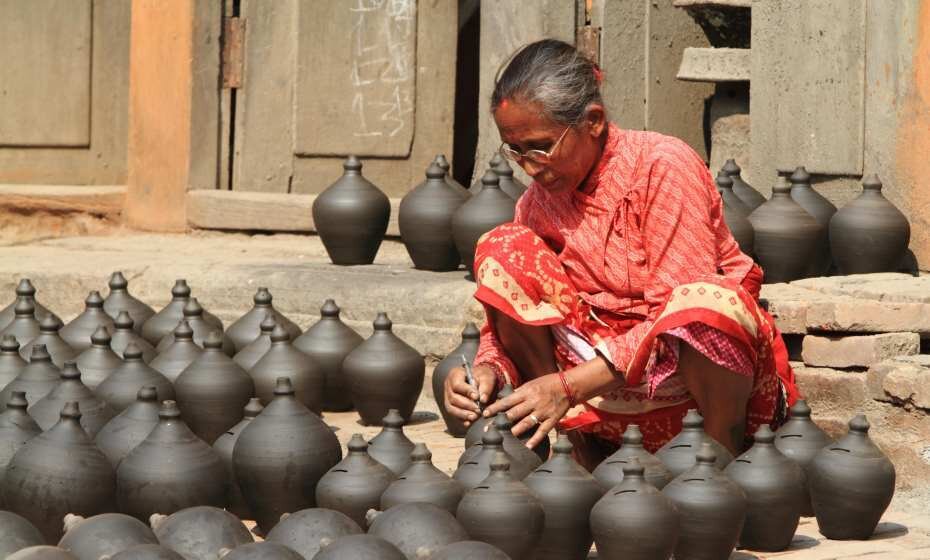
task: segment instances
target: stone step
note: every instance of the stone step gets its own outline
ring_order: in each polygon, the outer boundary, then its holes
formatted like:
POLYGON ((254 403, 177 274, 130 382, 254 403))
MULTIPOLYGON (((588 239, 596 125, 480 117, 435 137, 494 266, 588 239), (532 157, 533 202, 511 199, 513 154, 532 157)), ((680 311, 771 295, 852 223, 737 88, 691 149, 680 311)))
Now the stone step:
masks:
POLYGON ((750 49, 688 47, 684 49, 680 67, 676 77, 680 80, 687 81, 712 82, 733 82, 750 80, 750 49))

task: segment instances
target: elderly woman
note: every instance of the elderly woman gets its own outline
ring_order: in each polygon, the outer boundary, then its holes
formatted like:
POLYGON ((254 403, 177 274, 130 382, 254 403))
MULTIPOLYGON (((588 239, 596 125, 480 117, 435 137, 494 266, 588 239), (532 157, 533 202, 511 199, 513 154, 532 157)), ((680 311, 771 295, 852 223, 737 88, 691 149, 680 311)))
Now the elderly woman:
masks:
POLYGON ((705 431, 736 454, 746 446, 746 438, 762 424, 778 425, 797 395, 783 342, 769 317, 757 303, 763 272, 737 245, 724 222, 721 201, 712 178, 700 157, 681 140, 653 132, 623 130, 608 121, 600 90, 600 69, 568 44, 550 39, 527 45, 514 56, 496 83, 490 106, 501 137, 501 154, 519 164, 534 180, 518 203, 514 221, 488 232, 478 243, 475 262, 476 296, 487 315, 473 369, 475 386, 467 384, 463 370, 454 370, 445 383, 445 398, 450 411, 467 422, 477 420, 483 405, 508 381, 516 392, 483 408, 485 417, 506 410, 515 434, 538 428, 526 445, 534 446, 555 427, 569 431, 579 460, 590 468, 615 449, 628 423, 639 424, 647 449, 654 451, 678 433, 686 409, 697 408, 705 418, 705 431))

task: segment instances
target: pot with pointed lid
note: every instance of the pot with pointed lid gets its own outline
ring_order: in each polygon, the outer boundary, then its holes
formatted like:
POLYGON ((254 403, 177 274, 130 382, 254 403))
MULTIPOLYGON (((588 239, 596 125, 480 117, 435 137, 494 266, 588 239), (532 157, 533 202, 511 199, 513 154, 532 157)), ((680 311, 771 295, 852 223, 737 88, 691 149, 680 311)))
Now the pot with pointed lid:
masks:
POLYGON ((260 360, 271 346, 271 335, 277 323, 272 314, 268 313, 260 324, 260 333, 258 337, 234 355, 233 360, 245 370, 249 372, 253 366, 260 360))
POLYGON ((509 556, 497 547, 480 541, 468 540, 450 544, 437 551, 430 556, 430 560, 512 560, 509 556))
POLYGON ((69 514, 64 517, 65 534, 57 545, 82 559, 93 559, 108 558, 131 547, 146 544, 158 544, 157 538, 148 525, 132 517, 118 513, 106 513, 87 518, 77 515, 69 514))
MULTIPOLYGON (((512 434, 512 424, 504 411, 496 415, 493 421, 493 426, 501 436, 503 450, 509 455, 511 463, 510 470, 511 474, 514 478, 522 480, 542 463, 540 459, 534 451, 526 447, 525 443, 512 434)), ((474 446, 466 451, 460 458, 460 464, 473 459, 481 453, 483 443, 474 446)))
POLYGON ((116 411, 109 407, 105 401, 97 397, 82 381, 82 374, 74 362, 66 362, 60 373, 61 382, 44 397, 31 406, 29 412, 43 431, 49 429, 59 420, 62 407, 68 402, 78 402, 81 412, 81 425, 87 433, 90 438, 94 438, 101 428, 116 415, 116 411))
POLYGON ((343 361, 343 370, 353 402, 363 423, 367 425, 379 425, 390 409, 396 408, 406 423, 411 417, 425 379, 425 363, 420 353, 392 332, 392 323, 385 312, 379 312, 373 324, 374 330, 372 335, 353 350, 343 361))
POLYGON ((289 379, 283 376, 277 380, 274 398, 256 418, 243 429, 233 449, 234 471, 247 504, 253 513, 261 531, 265 533, 271 530, 283 514, 314 506, 316 486, 320 478, 342 458, 341 446, 333 431, 315 414, 300 402, 289 379))
POLYGON ((96 388, 95 393, 109 404, 117 413, 122 411, 136 401, 137 395, 140 389, 145 386, 153 386, 162 400, 175 400, 175 390, 171 382, 162 374, 144 362, 142 352, 134 342, 125 347, 123 363, 114 371, 96 388))
POLYGON ((754 236, 754 230, 747 217, 750 212, 748 208, 733 192, 733 182, 731 178, 721 171, 716 178, 717 189, 721 196, 725 223, 744 254, 751 255, 753 250, 754 236))
POLYGON ((434 369, 432 375, 432 389, 434 398, 447 428, 446 432, 455 437, 464 437, 468 429, 461 420, 449 413, 446 409, 444 399, 444 383, 453 368, 461 367, 463 358, 471 365, 477 353, 479 343, 480 333, 477 327, 473 322, 468 322, 461 334, 461 343, 444 358, 434 369))
POLYGON ((149 363, 150 367, 165 376, 168 380, 173 382, 187 366, 195 360, 204 350, 193 342, 193 332, 186 320, 181 320, 173 334, 175 340, 168 348, 161 352, 149 363))
POLYGON ((344 536, 332 541, 325 539, 319 552, 313 556, 313 560, 406 560, 405 555, 392 544, 382 538, 366 534, 344 536))
POLYGON ((209 506, 195 506, 180 510, 170 515, 156 514, 150 517, 150 524, 161 545, 178 553, 186 558, 207 559, 220 558, 222 549, 234 549, 239 546, 254 542, 252 535, 240 519, 225 510, 209 506))
POLYGON ((185 560, 183 556, 169 549, 159 545, 153 544, 147 544, 145 545, 139 545, 128 548, 104 560, 185 560))
POLYGON ((496 428, 492 425, 483 433, 481 445, 477 445, 467 451, 472 452, 466 461, 464 457, 460 458, 460 462, 452 477, 462 485, 465 490, 472 489, 481 483, 490 473, 490 464, 497 452, 505 452, 503 448, 503 438, 496 428))
MULTIPOLYGON (((143 324, 141 334, 149 343, 157 347, 163 337, 172 333, 183 318, 183 310, 190 297, 191 291, 185 279, 177 279, 171 291, 172 298, 166 306, 143 324)), ((217 329, 223 329, 222 320, 204 310, 203 318, 209 323, 214 324, 217 329)))
POLYGON ((457 249, 468 271, 473 273, 476 246, 479 239, 483 234, 504 223, 510 222, 514 220, 515 200, 502 191, 499 184, 500 180, 494 171, 487 170, 481 180, 483 185, 482 191, 471 197, 455 211, 452 220, 452 231, 457 249))
POLYGON ((95 439, 95 443, 108 459, 115 469, 124 458, 147 437, 159 422, 159 403, 157 390, 152 386, 146 386, 139 389, 136 400, 101 428, 95 439))
POLYGON ((266 287, 259 287, 253 298, 253 307, 245 314, 238 319, 227 329, 225 334, 230 340, 235 348, 236 354, 261 335, 260 327, 262 322, 270 312, 274 318, 276 323, 284 327, 292 339, 301 335, 300 328, 275 308, 272 303, 274 297, 266 287))
POLYGON ((865 415, 859 414, 849 421, 849 429, 846 435, 818 452, 808 468, 811 499, 821 534, 830 539, 841 540, 850 539, 865 540, 871 536, 894 495, 896 474, 894 465, 868 435, 870 425, 865 415))
POLYGON ((52 315, 47 315, 39 322, 39 334, 27 344, 19 348, 20 355, 24 358, 28 357, 31 353, 32 347, 37 344, 43 344, 51 357, 53 363, 60 368, 67 361, 75 359, 79 353, 59 336, 59 332, 62 327, 62 322, 52 315))
POLYGON ((445 182, 443 169, 432 162, 426 171, 426 180, 414 188, 403 197, 399 206, 398 222, 401 238, 416 269, 436 271, 449 271, 457 269, 461 260, 454 241, 452 227, 453 215, 469 196, 445 182))
POLYGON ((696 409, 689 409, 682 422, 682 429, 680 433, 660 448, 655 454, 667 468, 673 478, 685 472, 695 464, 695 458, 703 443, 708 443, 713 449, 717 468, 722 469, 734 459, 729 450, 706 433, 703 428, 704 419, 696 409))
POLYGON ((416 560, 428 557, 434 552, 452 543, 468 540, 468 534, 453 514, 444 509, 430 503, 410 503, 402 504, 383 512, 371 512, 368 534, 383 538, 396 546, 410 560, 416 560))
POLYGON ((276 379, 282 376, 290 378, 299 400, 317 415, 321 415, 325 376, 322 370, 313 359, 293 346, 288 332, 280 325, 276 325, 270 337, 271 344, 268 350, 248 372, 254 382, 255 396, 259 397, 266 406, 274 397, 276 379))
POLYGON ((246 544, 224 552, 221 557, 225 560, 304 560, 303 556, 283 545, 263 541, 246 544))
POLYGON ((18 302, 20 297, 28 298, 35 307, 35 315, 40 321, 49 315, 61 322, 60 318, 35 299, 36 290, 29 279, 23 278, 19 282, 15 290, 15 297, 12 302, 0 311, 0 331, 6 328, 13 319, 15 312, 15 306, 18 302))
POLYGON ((789 178, 791 186, 791 198, 816 220, 821 227, 821 232, 814 255, 807 271, 807 276, 823 276, 828 274, 832 264, 828 234, 830 220, 837 211, 837 207, 814 189, 811 184, 811 177, 804 166, 798 166, 789 178))
POLYGON ((321 318, 303 334, 293 341, 293 346, 309 356, 324 373, 325 381, 322 407, 326 411, 342 411, 351 410, 352 402, 348 391, 342 366, 346 356, 365 340, 356 331, 342 322, 339 317, 340 309, 332 299, 327 299, 320 310, 321 318))
POLYGON ((798 464, 805 472, 806 476, 804 481, 805 497, 801 515, 809 517, 815 515, 810 500, 810 494, 808 486, 809 470, 810 464, 818 452, 826 446, 833 443, 833 439, 824 432, 811 418, 811 410, 804 399, 800 399, 791 407, 788 421, 776 431, 774 445, 781 453, 798 464))
MULTIPOLYGON (((221 327, 218 327, 205 319, 204 313, 204 309, 196 298, 191 297, 184 306, 183 311, 183 317, 187 322, 193 332, 192 338, 195 344, 203 348, 205 339, 213 332, 216 331, 223 332, 221 327)), ((156 347, 158 353, 164 352, 174 341, 174 334, 170 333, 163 338, 156 347)), ((231 357, 235 354, 235 348, 232 342, 227 336, 223 335, 222 340, 222 349, 225 354, 231 357)))
POLYGON ((601 497, 603 493, 595 478, 572 458, 572 445, 565 434, 560 434, 553 448, 553 456, 525 478, 524 483, 540 501, 545 513, 543 534, 535 549, 534 558, 538 560, 586 559, 593 540, 589 522, 589 516, 594 505, 601 497))
POLYGON ((720 172, 726 173, 733 181, 733 192, 744 204, 751 212, 766 201, 765 197, 741 178, 741 169, 733 159, 727 159, 720 172))
POLYGON ((323 542, 332 542, 344 536, 361 534, 365 533, 352 519, 340 512, 323 508, 310 508, 291 513, 283 514, 281 520, 267 536, 266 541, 284 545, 299 553, 305 558, 312 558, 321 548, 323 542))
POLYGON ((443 171, 445 173, 444 178, 447 184, 459 190, 464 194, 468 194, 468 189, 453 177, 450 172, 451 166, 444 154, 439 154, 435 157, 434 161, 443 171))
POLYGON ((251 519, 252 515, 245 502, 233 470, 232 459, 233 449, 238 438, 242 431, 263 409, 260 399, 252 397, 242 411, 243 417, 238 423, 219 436, 213 444, 213 448, 218 454, 222 460, 227 473, 227 509, 241 519, 251 519))
POLYGON ((134 324, 135 332, 141 333, 142 325, 155 314, 154 309, 129 293, 127 280, 120 270, 112 273, 108 283, 109 292, 104 301, 103 310, 115 320, 122 311, 127 312, 134 324))
POLYGON ((514 172, 509 162, 499 154, 495 154, 497 158, 492 158, 490 166, 499 178, 501 190, 513 199, 518 200, 527 189, 527 186, 520 181, 514 178, 514 172))
POLYGON ((0 338, 0 387, 4 387, 21 373, 22 369, 28 364, 20 353, 20 346, 14 335, 5 335, 0 338))
POLYGON ((368 445, 360 434, 354 434, 347 444, 347 454, 342 460, 323 475, 316 487, 316 503, 318 507, 330 509, 344 513, 361 526, 366 525, 366 514, 369 509, 379 508, 381 495, 396 477, 392 471, 369 456, 368 445))
POLYGON ((111 338, 106 327, 100 326, 93 334, 91 338, 92 345, 80 353, 75 360, 77 367, 81 370, 83 383, 93 390, 123 364, 123 360, 110 348, 111 338))
POLYGON ((74 319, 59 330, 59 336, 77 352, 82 352, 91 347, 93 334, 101 327, 105 327, 108 332, 114 329, 113 319, 103 310, 103 300, 98 291, 91 291, 85 300, 85 310, 74 319))
POLYGON ((58 542, 62 535, 62 520, 67 513, 90 516, 114 510, 115 475, 111 465, 80 425, 81 413, 77 402, 68 402, 61 411, 60 421, 48 430, 31 439, 17 451, 7 468, 2 484, 5 507, 29 520, 42 532, 48 542, 58 542))
POLYGON ((463 486, 432 464, 432 454, 424 443, 417 443, 410 455, 411 459, 411 464, 397 479, 391 483, 381 496, 380 503, 380 509, 384 511, 401 504, 419 502, 433 504, 455 514, 458 504, 463 496, 464 490, 463 486))
POLYGON ((629 423, 623 435, 620 448, 614 453, 605 459, 596 467, 592 473, 603 491, 607 491, 623 481, 624 471, 625 466, 635 458, 643 470, 645 480, 660 490, 671 481, 672 477, 668 469, 662 461, 643 447, 643 436, 638 425, 629 423))
MULTIPOLYGON (((43 431, 27 411, 28 404, 23 391, 14 391, 6 404, 6 409, 0 415, 0 480, 2 480, 2 474, 15 453, 28 441, 43 431)), ((0 496, 0 506, 2 506, 2 496, 0 496)), ((0 536, 2 536, 2 530, 0 530, 0 536)))
POLYGON ((7 327, 0 332, 0 335, 13 335, 21 345, 28 344, 40 334, 40 325, 35 316, 35 306, 29 298, 20 297, 14 308, 14 317, 7 327))
POLYGON ((497 547, 515 559, 529 558, 534 546, 540 541, 544 526, 544 511, 541 503, 525 484, 511 476, 509 460, 505 452, 500 451, 495 453, 488 476, 474 488, 466 492, 458 507, 456 516, 471 538, 485 542, 497 547))
POLYGON ((380 433, 373 437, 368 447, 368 453, 372 458, 388 468, 397 476, 401 475, 411 464, 411 453, 414 448, 414 443, 403 433, 404 420, 396 409, 390 409, 381 422, 383 427, 380 433))
POLYGON ((8 383, 0 393, 0 411, 5 407, 13 391, 23 391, 28 403, 36 403, 60 383, 60 370, 53 364, 43 344, 33 346, 29 362, 21 371, 17 377, 8 383))
MULTIPOLYGON (((481 443, 483 435, 487 427, 494 422, 494 418, 481 416, 470 425, 465 436, 464 446, 466 450, 477 444, 481 443)), ((540 463, 548 460, 550 452, 550 442, 548 437, 545 437, 533 450, 540 459, 540 463)), ((496 401, 513 394, 513 386, 507 382, 497 394, 496 401)), ((536 433, 537 427, 534 427, 522 433, 518 437, 519 440, 525 443, 536 433)))
POLYGON ((7 558, 12 554, 27 547, 37 546, 45 544, 45 539, 39 530, 26 519, 21 516, 9 511, 0 511, 0 557, 7 558))
POLYGON ((772 198, 754 210, 748 218, 754 228, 754 254, 764 271, 764 283, 790 282, 804 277, 816 255, 817 243, 822 233, 822 228, 815 218, 808 213, 790 197, 791 187, 781 175, 773 189, 772 198))
POLYGON ((149 363, 157 354, 155 348, 146 340, 140 335, 134 327, 134 321, 128 312, 124 311, 120 311, 114 319, 114 329, 111 339, 110 347, 120 358, 125 358, 125 350, 130 344, 134 344, 142 353, 142 359, 145 363, 149 363))

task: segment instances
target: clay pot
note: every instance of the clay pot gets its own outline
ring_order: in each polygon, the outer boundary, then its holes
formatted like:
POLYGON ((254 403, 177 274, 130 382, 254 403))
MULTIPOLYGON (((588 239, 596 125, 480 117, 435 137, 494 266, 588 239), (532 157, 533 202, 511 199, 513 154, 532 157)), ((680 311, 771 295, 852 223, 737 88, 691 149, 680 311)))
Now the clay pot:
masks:
POLYGON ((154 386, 146 386, 139 390, 135 401, 100 429, 95 439, 95 443, 104 454, 115 469, 124 458, 143 441, 144 441, 159 422, 159 405, 158 394, 154 386))
POLYGON ((39 546, 45 544, 45 539, 39 530, 26 519, 21 516, 9 511, 0 511, 0 556, 7 558, 13 553, 28 547, 39 546))
POLYGON ((297 553, 285 546, 273 543, 263 542, 258 542, 240 546, 235 549, 230 551, 221 557, 225 560, 304 560, 302 555, 297 553))
POLYGON ((140 545, 129 548, 109 558, 109 560, 185 560, 184 557, 168 549, 158 545, 149 544, 147 545, 140 545))
POLYGON ((490 473, 490 464, 498 451, 503 452, 503 437, 492 424, 483 434, 481 444, 468 449, 459 460, 459 465, 452 477, 466 489, 472 489, 479 485, 490 473))
POLYGON ((433 465, 431 460, 432 455, 424 443, 417 443, 410 455, 411 459, 411 464, 397 479, 391 483, 381 496, 380 503, 380 510, 386 511, 395 506, 408 503, 430 503, 442 508, 454 515, 465 490, 461 484, 433 465))
POLYGON ((167 516, 159 514, 153 515, 150 521, 153 530, 161 545, 187 558, 206 559, 219 559, 223 549, 234 549, 239 546, 254 542, 252 535, 242 522, 232 514, 222 509, 208 506, 197 506, 184 509, 167 516))
MULTIPOLYGON (((481 443, 483 435, 488 425, 494 422, 494 418, 481 416, 478 420, 474 421, 468 429, 465 436, 464 446, 466 450, 477 444, 481 443)), ((548 460, 550 452, 550 443, 548 437, 542 440, 533 450, 539 458, 541 462, 548 460)), ((513 387, 508 383, 499 391, 496 400, 499 400, 513 394, 513 387)), ((536 427, 522 433, 518 438, 522 442, 527 442, 536 432, 536 427)), ((461 465, 462 457, 459 462, 461 465)))
POLYGON ((344 513, 361 526, 365 526, 365 515, 368 510, 378 508, 381 495, 396 477, 389 469, 370 457, 367 450, 368 445, 360 434, 354 434, 347 445, 347 453, 343 460, 330 469, 319 481, 316 487, 316 502, 319 507, 330 509, 344 513))
POLYGON ((766 201, 765 197, 742 179, 741 174, 741 169, 733 159, 728 159, 720 171, 727 174, 733 181, 733 192, 744 204, 748 208, 750 212, 757 208, 766 201))
POLYGON ((536 560, 586 559, 593 540, 589 524, 589 516, 594 505, 601 497, 603 493, 595 478, 572 458, 572 445, 565 434, 561 434, 553 448, 553 456, 523 480, 526 485, 540 501, 545 513, 543 536, 536 547, 534 556, 536 560))
POLYGON ((661 447, 655 454, 666 467, 673 478, 683 473, 695 465, 696 456, 704 442, 710 444, 715 458, 715 465, 718 469, 722 469, 733 460, 732 454, 721 444, 705 433, 703 429, 703 417, 694 409, 689 409, 682 422, 682 431, 674 438, 661 447))
POLYGON ((28 344, 40 334, 40 325, 35 316, 35 308, 33 303, 27 298, 20 297, 14 308, 14 317, 7 327, 0 332, 1 336, 12 335, 22 345, 28 344))
POLYGON ((342 458, 341 447, 334 433, 321 419, 298 400, 289 379, 285 377, 277 380, 275 397, 257 417, 243 429, 234 447, 233 456, 234 471, 244 497, 261 530, 266 533, 272 529, 282 514, 314 506, 316 485, 321 477, 342 458))
POLYGON ((81 372, 82 380, 89 388, 93 390, 122 365, 124 361, 110 348, 111 338, 106 327, 99 327, 94 333, 91 338, 92 343, 90 347, 82 351, 75 360, 78 368, 81 372))
POLYGON ((271 335, 276 325, 275 319, 271 316, 266 316, 260 325, 260 335, 243 349, 236 353, 233 359, 240 367, 247 371, 251 371, 255 364, 261 359, 271 346, 271 335))
MULTIPOLYGON (((542 463, 534 451, 526 447, 525 443, 511 433, 512 424, 503 411, 494 418, 493 426, 501 436, 503 450, 507 453, 510 461, 510 473, 515 479, 522 480, 542 463)), ((484 444, 479 444, 467 450, 460 458, 460 464, 473 460, 484 452, 481 448, 484 444)), ((485 460, 493 459, 493 453, 489 456, 485 454, 485 460)))
POLYGON ((52 364, 50 357, 46 351, 44 345, 37 345, 33 347, 29 362, 15 379, 6 384, 0 394, 0 407, 5 408, 6 404, 14 391, 23 391, 28 403, 36 403, 45 396, 60 383, 60 370, 52 364))
POLYGON ((430 560, 511 560, 510 557, 498 548, 484 542, 468 540, 450 544, 437 551, 430 556, 430 560))
POLYGON ((208 444, 212 444, 223 433, 242 419, 243 409, 254 394, 254 386, 251 376, 222 351, 222 338, 218 331, 213 331, 204 342, 204 352, 183 370, 174 383, 178 404, 182 412, 182 418, 194 433, 208 444))
POLYGON ((453 213, 467 200, 467 195, 446 183, 444 179, 445 172, 433 162, 426 171, 426 180, 414 188, 402 198, 399 209, 398 224, 402 240, 416 269, 439 271, 457 270, 461 260, 453 238, 452 225, 453 213))
POLYGON ((108 333, 114 329, 114 321, 103 309, 104 300, 97 291, 91 291, 85 300, 85 310, 74 319, 59 330, 59 336, 79 354, 92 346, 92 335, 101 327, 105 327, 108 333))
POLYGON ((672 477, 668 469, 661 460, 647 451, 642 444, 643 436, 638 425, 629 423, 623 435, 621 447, 614 453, 602 461, 592 473, 603 491, 608 491, 623 481, 624 468, 635 458, 644 471, 645 480, 660 490, 671 481, 672 477))
POLYGON ((220 457, 227 472, 227 509, 241 519, 251 519, 252 515, 245 502, 233 470, 232 457, 235 444, 242 431, 264 408, 258 398, 252 397, 242 411, 243 417, 240 421, 217 438, 213 444, 214 449, 220 457))
POLYGON ((456 516, 471 538, 485 542, 497 547, 515 559, 529 558, 534 547, 541 538, 544 526, 544 511, 541 503, 524 483, 514 479, 509 472, 510 462, 504 452, 500 451, 495 454, 490 466, 490 474, 474 488, 467 491, 459 504, 456 516))
POLYGON ((293 346, 311 358, 324 373, 325 383, 322 406, 325 411, 346 411, 352 408, 351 398, 347 389, 342 366, 343 361, 348 354, 363 342, 363 338, 351 328, 344 324, 339 318, 340 310, 332 299, 327 299, 320 310, 321 319, 293 341, 293 346))
POLYGON ((791 188, 783 177, 779 177, 778 182, 773 189, 772 198, 753 211, 749 218, 755 233, 753 254, 764 270, 764 283, 788 282, 805 277, 817 253, 818 243, 823 229, 814 217, 809 214, 790 197, 791 188))
POLYGON ((70 552, 82 560, 93 560, 110 557, 131 547, 142 545, 158 545, 157 538, 148 526, 135 518, 117 513, 106 513, 87 518, 70 514, 64 517, 65 534, 57 546, 70 552))
POLYGON ((381 538, 371 535, 364 534, 362 535, 348 535, 324 544, 320 551, 314 556, 312 560, 406 560, 405 555, 392 544, 381 538))
POLYGON ((15 337, 11 335, 4 335, 0 340, 0 387, 4 387, 19 375, 27 363, 20 354, 20 346, 15 337))
POLYGON ((47 546, 36 546, 26 548, 6 557, 6 560, 80 560, 75 556, 64 550, 57 547, 47 546))
POLYGON ((850 420, 848 433, 835 443, 825 447, 819 451, 808 468, 811 499, 821 534, 830 539, 839 540, 851 539, 864 540, 871 536, 894 495, 896 475, 894 465, 869 437, 869 423, 864 415, 860 414, 850 420))
POLYGON ((169 381, 173 382, 187 366, 191 364, 204 350, 193 342, 193 332, 186 320, 182 320, 177 326, 173 334, 174 338, 174 343, 164 350, 159 352, 158 356, 149 363, 150 367, 165 376, 169 381))
POLYGON ((159 412, 159 422, 147 437, 120 462, 117 471, 117 498, 120 511, 145 521, 154 513, 170 514, 185 508, 200 505, 225 507, 226 489, 226 479, 222 461, 214 450, 205 442, 196 436, 183 421, 175 401, 165 400, 159 412))
POLYGON ((810 494, 808 486, 809 466, 818 452, 826 446, 832 444, 833 440, 811 420, 811 410, 804 399, 800 399, 791 407, 789 419, 776 433, 774 445, 781 453, 798 464, 805 472, 806 476, 804 481, 805 497, 801 515, 809 517, 814 515, 813 508, 810 501, 810 494))
POLYGON ((60 368, 67 361, 73 360, 79 353, 59 336, 59 332, 62 327, 62 323, 55 316, 47 315, 40 321, 39 328, 39 334, 28 343, 18 349, 20 354, 24 359, 31 354, 32 347, 38 344, 43 344, 51 357, 53 364, 60 368))
POLYGON ((72 401, 78 403, 81 411, 80 423, 90 438, 94 438, 101 428, 117 414, 105 401, 97 397, 82 381, 82 375, 74 362, 66 362, 60 374, 61 382, 44 397, 32 405, 29 410, 30 415, 43 430, 48 430, 60 420, 60 413, 65 404, 72 401))
MULTIPOLYGON (((183 317, 188 323, 193 332, 193 342, 202 348, 207 337, 214 331, 218 331, 222 334, 223 330, 205 318, 204 311, 197 298, 191 297, 184 306, 183 313, 183 317)), ((174 342, 174 337, 173 333, 168 333, 158 344, 156 348, 157 352, 162 353, 174 342)), ((223 334, 222 341, 222 348, 224 353, 228 356, 232 357, 235 353, 235 348, 231 340, 223 334)))
MULTIPOLYGON (((32 417, 27 413, 28 404, 23 391, 14 391, 6 404, 6 409, 0 415, 0 479, 2 479, 2 474, 17 451, 28 441, 42 432, 42 430, 32 417)), ((4 533, 0 528, 0 538, 4 533)), ((0 552, 3 548, 0 543, 0 552)))
POLYGON ((148 365, 143 360, 141 351, 134 342, 129 344, 124 351, 122 364, 97 386, 95 393, 109 404, 117 413, 123 411, 136 400, 139 389, 145 386, 153 386, 162 400, 175 400, 175 391, 171 382, 163 375, 148 365))
POLYGON ((255 396, 259 397, 266 406, 273 399, 276 379, 282 376, 289 377, 297 395, 297 399, 317 415, 322 413, 323 392, 325 383, 325 375, 322 369, 308 356, 293 346, 288 333, 281 325, 276 325, 271 335, 271 346, 265 354, 248 372, 254 382, 255 396))
POLYGON ((501 190, 497 174, 489 169, 482 178, 483 187, 481 191, 470 198, 455 211, 452 220, 452 231, 457 249, 467 270, 473 273, 476 246, 479 239, 483 234, 504 223, 513 222, 515 209, 515 200, 501 190))
POLYGON ((399 505, 384 512, 374 512, 369 527, 368 534, 380 537, 395 545, 409 560, 418 560, 452 543, 467 540, 468 534, 452 513, 435 505, 426 503, 411 503, 399 505))
POLYGON ((396 477, 403 474, 411 464, 411 453, 414 448, 414 444, 403 432, 404 420, 396 409, 390 409, 382 421, 383 430, 371 440, 368 449, 368 453, 372 458, 392 471, 396 477))
POLYGON ((363 534, 362 528, 345 514, 336 511, 322 508, 311 508, 283 515, 281 520, 267 536, 266 541, 284 545, 299 553, 306 559, 312 559, 321 548, 321 543, 334 541, 344 536, 363 534))
POLYGON ((128 293, 128 282, 121 271, 117 271, 111 274, 108 284, 109 292, 104 301, 103 309, 111 318, 116 319, 122 310, 126 312, 134 323, 136 332, 141 333, 142 325, 155 314, 154 309, 128 293))
POLYGON ((115 475, 112 466, 80 426, 81 414, 77 402, 68 402, 61 412, 60 421, 50 429, 30 440, 18 450, 9 464, 2 482, 3 496, 6 508, 25 517, 42 532, 47 542, 58 542, 62 535, 62 520, 67 513, 90 516, 114 510, 115 475))
POLYGON ((744 254, 751 255, 753 250, 754 236, 754 230, 747 217, 751 211, 733 192, 733 182, 731 178, 721 171, 716 178, 717 189, 721 196, 725 223, 744 254))
POLYGON ((264 287, 259 287, 253 298, 253 308, 238 319, 229 327, 225 333, 232 343, 236 354, 247 346, 261 334, 260 325, 267 315, 271 313, 277 323, 285 328, 292 339, 302 335, 299 327, 276 309, 272 303, 273 298, 269 290, 264 287))
POLYGON ((36 290, 29 279, 23 278, 19 282, 15 290, 16 297, 13 301, 0 311, 0 331, 6 328, 13 319, 15 306, 21 296, 30 299, 35 307, 35 312, 36 316, 40 321, 50 315, 60 323, 61 319, 35 298, 36 290))
POLYGON ((373 184, 361 175, 362 163, 354 155, 350 155, 343 164, 344 173, 339 179, 316 197, 313 204, 312 211, 315 227, 334 265, 352 265, 371 264, 374 260, 386 231, 391 211, 388 197, 373 184))
POLYGON ((110 347, 119 357, 124 358, 124 354, 126 349, 130 344, 134 344, 138 348, 142 355, 142 360, 148 363, 157 355, 155 348, 144 339, 134 328, 134 322, 128 312, 122 311, 117 314, 114 320, 114 329, 111 339, 110 347))
POLYGON ((460 191, 464 194, 468 194, 468 189, 453 177, 450 172, 451 166, 444 154, 440 154, 435 157, 434 162, 444 171, 444 179, 446 183, 460 191))
MULTIPOLYGON (((185 279, 177 279, 171 291, 172 299, 165 307, 142 325, 142 335, 150 344, 157 346, 163 337, 172 333, 184 317, 183 310, 190 297, 191 291, 185 279)), ((222 330, 223 326, 222 322, 215 316, 204 310, 203 319, 212 324, 218 329, 222 330)))
POLYGON ((830 221, 829 228, 830 247, 838 270, 843 274, 854 274, 896 271, 900 265, 907 251, 910 238, 910 226, 905 215, 881 194, 882 184, 876 175, 870 175, 863 180, 863 190, 861 194, 838 211, 830 221))
POLYGON ((823 276, 828 274, 832 264, 828 234, 829 224, 832 217, 837 211, 837 207, 812 187, 810 175, 803 166, 798 166, 789 178, 791 186, 791 198, 797 203, 817 221, 821 228, 821 234, 817 243, 817 247, 807 272, 807 276, 823 276))
POLYGON ((425 363, 419 352, 392 333, 392 323, 385 312, 379 312, 373 324, 374 333, 350 353, 343 362, 343 371, 355 407, 358 411, 363 423, 367 425, 379 425, 390 409, 397 409, 405 422, 410 420, 425 379, 425 363))
POLYGON ((467 431, 463 422, 446 411, 444 399, 444 388, 445 380, 453 368, 462 366, 463 357, 471 365, 477 353, 479 343, 480 333, 475 323, 469 322, 461 333, 461 343, 444 358, 434 369, 432 375, 432 387, 433 395, 443 419, 447 427, 447 432, 454 437, 464 437, 467 431))
MULTIPOLYGON (((514 200, 518 200, 527 187, 521 182, 513 178, 513 170, 507 160, 498 153, 495 153, 490 160, 488 169, 494 171, 499 178, 501 190, 514 200)), ((483 188, 482 180, 478 180, 470 187, 469 191, 473 196, 480 193, 483 188)))
POLYGON ((661 491, 671 501, 679 513, 680 531, 674 555, 676 560, 698 560, 727 559, 736 545, 743 526, 747 510, 747 499, 743 490, 720 471, 715 464, 717 460, 713 445, 704 441, 697 454, 695 465, 677 477, 661 491))

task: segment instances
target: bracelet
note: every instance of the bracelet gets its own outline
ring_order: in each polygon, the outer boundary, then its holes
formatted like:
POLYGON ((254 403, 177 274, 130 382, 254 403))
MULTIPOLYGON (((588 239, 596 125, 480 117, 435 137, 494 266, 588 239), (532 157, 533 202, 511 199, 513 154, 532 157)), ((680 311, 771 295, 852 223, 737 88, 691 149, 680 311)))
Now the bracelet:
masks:
POLYGON ((563 389, 568 399, 570 409, 575 407, 577 403, 575 398, 571 390, 566 377, 564 371, 559 371, 558 376, 562 384, 563 389))

